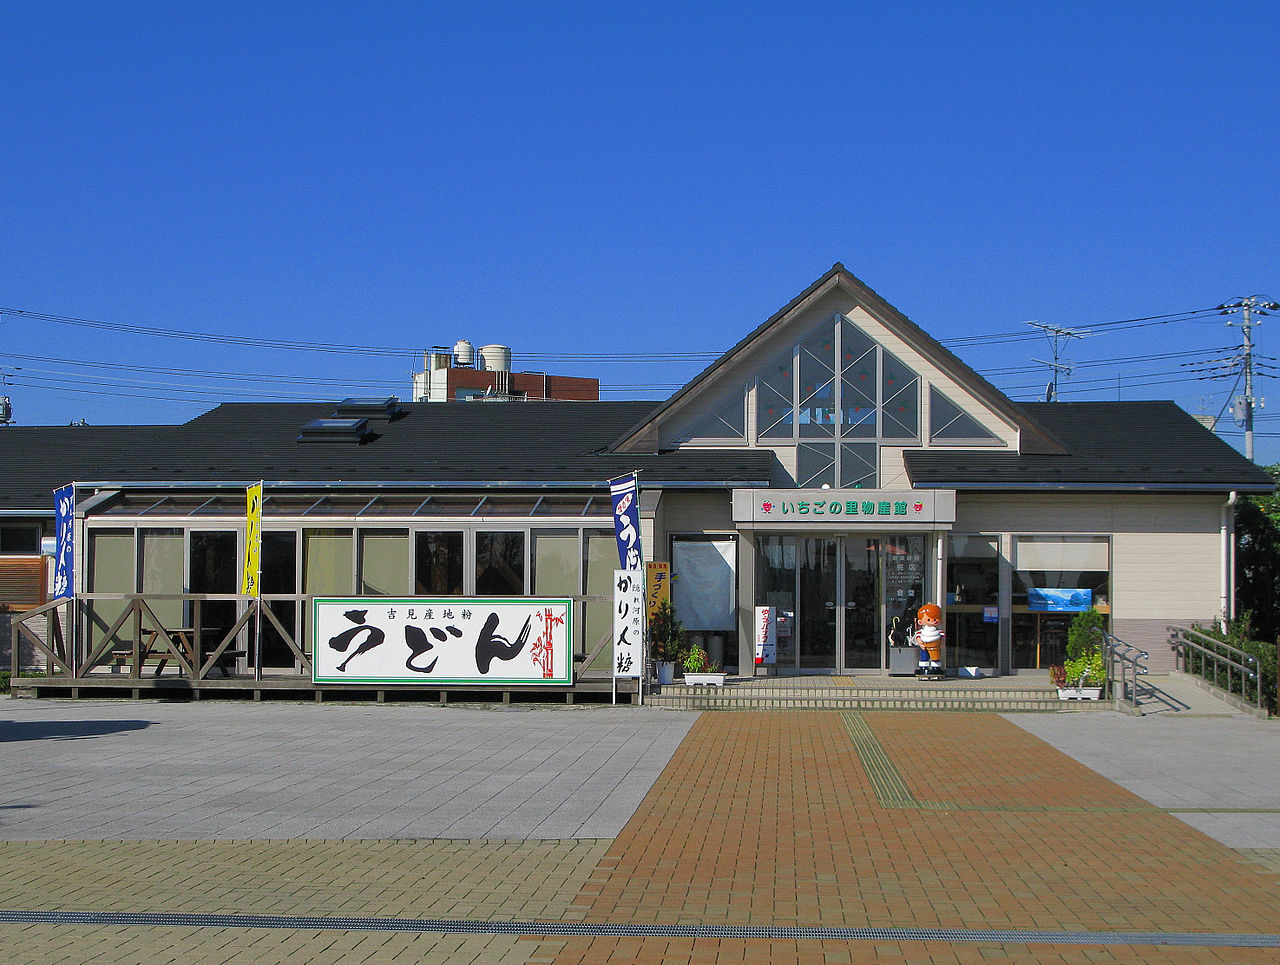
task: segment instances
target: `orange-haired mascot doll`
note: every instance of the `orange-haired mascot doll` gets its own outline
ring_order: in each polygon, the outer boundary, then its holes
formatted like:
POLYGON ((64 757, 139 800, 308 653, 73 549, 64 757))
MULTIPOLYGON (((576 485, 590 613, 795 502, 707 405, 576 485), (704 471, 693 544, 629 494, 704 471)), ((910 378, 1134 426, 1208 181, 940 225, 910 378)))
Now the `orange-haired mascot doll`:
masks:
POLYGON ((941 629, 943 618, 941 608, 935 604, 924 604, 918 609, 916 622, 917 626, 913 641, 923 652, 918 663, 917 676, 942 676, 944 669, 942 663, 942 653, 945 642, 945 632, 941 629))

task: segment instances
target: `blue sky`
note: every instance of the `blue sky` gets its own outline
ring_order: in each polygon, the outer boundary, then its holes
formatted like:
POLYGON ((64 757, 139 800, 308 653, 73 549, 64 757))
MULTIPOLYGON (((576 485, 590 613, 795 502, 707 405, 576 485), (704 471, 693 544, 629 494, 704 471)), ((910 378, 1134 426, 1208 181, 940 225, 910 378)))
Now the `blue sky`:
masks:
MULTIPOLYGON (((11 313, 0 316, 0 368, 19 424, 178 422, 223 399, 406 395, 422 349, 460 339, 513 346, 516 368, 598 375, 606 398, 662 398, 702 368, 706 360, 609 361, 615 354, 721 353, 839 260, 937 339, 1027 331, 1027 319, 1084 330, 1097 323, 1191 312, 1257 292, 1278 300, 1280 11, 1265 3, 448 4, 10 3, 0 8, 0 308, 176 332, 397 349, 392 353, 292 351, 72 325, 11 313)), ((1218 413, 1232 382, 1197 380, 1195 368, 1241 340, 1217 315, 1095 334, 1070 343, 1063 400, 1173 398, 1192 412, 1218 413)), ((1020 339, 953 349, 1016 399, 1042 396, 1048 341, 1020 339)), ((1280 393, 1261 369, 1257 453, 1260 462, 1280 461, 1280 393)), ((1259 355, 1274 365, 1280 318, 1255 331, 1259 355)))

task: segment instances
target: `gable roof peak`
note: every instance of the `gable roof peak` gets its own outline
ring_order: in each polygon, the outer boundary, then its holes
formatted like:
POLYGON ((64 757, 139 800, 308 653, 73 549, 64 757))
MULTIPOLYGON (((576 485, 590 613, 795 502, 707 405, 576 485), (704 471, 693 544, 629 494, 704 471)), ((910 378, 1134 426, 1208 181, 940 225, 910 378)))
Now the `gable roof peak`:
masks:
POLYGON ((862 308, 910 345, 931 358, 970 392, 1020 430, 1022 452, 1062 453, 1066 450, 1049 432, 1008 397, 850 272, 841 262, 835 262, 832 267, 745 337, 614 442, 615 451, 642 451, 657 444, 660 424, 713 386, 718 373, 756 350, 806 308, 837 287, 845 290, 862 308))

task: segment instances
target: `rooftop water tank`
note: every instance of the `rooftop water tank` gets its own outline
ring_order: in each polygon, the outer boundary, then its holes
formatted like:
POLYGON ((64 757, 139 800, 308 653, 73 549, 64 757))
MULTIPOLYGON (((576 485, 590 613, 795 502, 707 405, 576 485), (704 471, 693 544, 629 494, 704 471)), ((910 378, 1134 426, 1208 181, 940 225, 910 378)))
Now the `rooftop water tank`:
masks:
POLYGON ((480 347, 481 367, 489 371, 502 372, 509 372, 511 368, 511 348, 504 345, 493 344, 480 347))
POLYGON ((454 344, 454 355, 459 366, 472 366, 474 359, 474 350, 471 342, 465 339, 461 339, 454 344))

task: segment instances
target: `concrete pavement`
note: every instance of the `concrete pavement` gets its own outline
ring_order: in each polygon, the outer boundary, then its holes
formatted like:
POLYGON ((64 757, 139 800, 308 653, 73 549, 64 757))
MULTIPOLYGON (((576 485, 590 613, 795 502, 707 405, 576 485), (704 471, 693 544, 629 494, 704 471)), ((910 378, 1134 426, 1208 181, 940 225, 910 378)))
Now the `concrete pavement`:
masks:
POLYGON ((1188 825, 1188 806, 1265 818, 1262 774, 1274 773, 1280 725, 1214 706, 1213 713, 1146 719, 1108 713, 1057 715, 793 712, 691 714, 626 708, 512 710, 356 705, 2 701, 0 705, 0 954, 5 962, 796 961, 1273 961, 1280 953, 1280 891, 1273 864, 1280 838, 1252 836, 1243 851, 1188 825))

